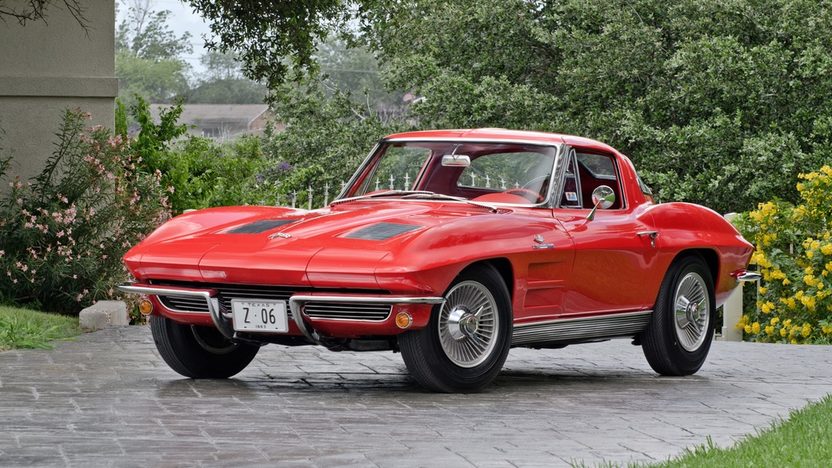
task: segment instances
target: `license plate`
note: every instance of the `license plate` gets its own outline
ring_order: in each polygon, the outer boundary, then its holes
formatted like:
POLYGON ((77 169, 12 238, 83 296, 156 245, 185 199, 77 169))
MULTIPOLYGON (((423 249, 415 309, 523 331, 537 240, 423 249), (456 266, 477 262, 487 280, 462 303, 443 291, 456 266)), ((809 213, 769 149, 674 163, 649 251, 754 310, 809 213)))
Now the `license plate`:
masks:
POLYGON ((238 331, 255 332, 273 332, 284 333, 288 332, 288 317, 285 301, 270 301, 244 300, 234 299, 231 301, 234 329, 238 331))

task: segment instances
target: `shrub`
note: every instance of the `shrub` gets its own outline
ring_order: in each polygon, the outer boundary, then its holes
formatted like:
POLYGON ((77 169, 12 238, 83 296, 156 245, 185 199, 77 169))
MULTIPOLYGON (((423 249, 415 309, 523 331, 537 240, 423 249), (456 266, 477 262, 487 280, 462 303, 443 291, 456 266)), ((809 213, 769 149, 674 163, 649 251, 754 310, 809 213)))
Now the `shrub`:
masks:
MULTIPOLYGON (((77 110, 69 110, 64 113, 55 150, 38 176, 27 182, 15 179, 8 182, 11 188, 0 200, 0 301, 32 305, 39 308, 73 314, 97 300, 113 296, 115 285, 128 277, 121 263, 122 254, 168 217, 168 209, 159 171, 149 174, 139 169, 143 159, 137 151, 136 140, 128 140, 102 127, 84 128, 89 116, 77 110)), ((6 178, 8 163, 0 165, 0 178, 6 178)))
POLYGON ((801 174, 797 189, 800 201, 795 205, 781 201, 772 201, 760 204, 758 209, 739 217, 737 223, 744 236, 757 246, 752 258, 763 277, 755 308, 744 315, 738 325, 744 329, 745 335, 753 341, 801 343, 832 343, 832 167, 826 165, 816 172, 801 174))

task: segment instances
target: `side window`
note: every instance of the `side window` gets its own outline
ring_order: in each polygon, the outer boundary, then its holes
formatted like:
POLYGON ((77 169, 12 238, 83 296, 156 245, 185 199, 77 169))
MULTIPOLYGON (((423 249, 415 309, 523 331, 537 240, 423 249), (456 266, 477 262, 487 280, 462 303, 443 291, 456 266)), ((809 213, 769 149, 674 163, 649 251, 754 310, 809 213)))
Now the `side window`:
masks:
POLYGON ((581 192, 580 182, 576 165, 576 160, 571 154, 565 172, 564 187, 563 194, 561 199, 560 206, 564 208, 580 209, 583 208, 581 192))
POLYGON ((625 204, 623 198, 623 193, 620 187, 618 172, 615 160, 611 155, 588 153, 577 153, 579 184, 580 195, 584 207, 589 208, 593 207, 592 198, 592 193, 595 188, 604 185, 611 187, 615 193, 616 201, 609 209, 621 209, 625 204))

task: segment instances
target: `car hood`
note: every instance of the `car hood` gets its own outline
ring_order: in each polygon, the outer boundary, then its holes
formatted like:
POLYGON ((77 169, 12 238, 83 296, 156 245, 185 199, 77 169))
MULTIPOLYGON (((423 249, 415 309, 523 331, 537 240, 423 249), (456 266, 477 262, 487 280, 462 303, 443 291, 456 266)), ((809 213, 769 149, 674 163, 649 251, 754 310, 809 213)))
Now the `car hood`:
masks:
POLYGON ((494 214, 486 208, 456 202, 372 200, 348 202, 312 211, 273 207, 227 207, 195 211, 175 218, 161 227, 124 256, 129 269, 138 278, 255 284, 280 284, 331 287, 348 284, 352 287, 378 288, 373 273, 379 261, 433 227, 459 219, 494 214))

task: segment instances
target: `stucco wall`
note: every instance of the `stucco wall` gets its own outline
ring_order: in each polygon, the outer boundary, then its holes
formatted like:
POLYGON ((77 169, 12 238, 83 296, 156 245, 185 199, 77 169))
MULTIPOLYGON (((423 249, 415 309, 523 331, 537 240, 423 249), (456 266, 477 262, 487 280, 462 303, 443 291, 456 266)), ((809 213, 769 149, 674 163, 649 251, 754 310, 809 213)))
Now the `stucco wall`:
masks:
POLYGON ((30 22, 23 26, 11 19, 0 23, 0 130, 0 146, 5 154, 11 154, 14 158, 12 174, 27 178, 37 174, 52 151, 61 115, 66 108, 79 108, 93 115, 90 124, 102 124, 112 128, 114 116, 113 99, 118 94, 114 68, 114 0, 81 0, 89 29, 85 32, 68 12, 56 6, 48 8, 46 22, 30 22))

